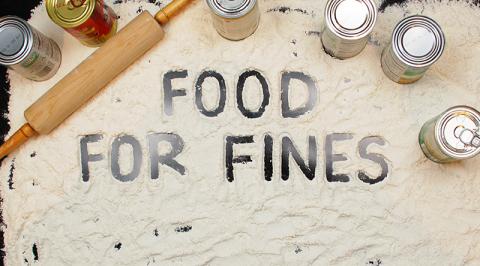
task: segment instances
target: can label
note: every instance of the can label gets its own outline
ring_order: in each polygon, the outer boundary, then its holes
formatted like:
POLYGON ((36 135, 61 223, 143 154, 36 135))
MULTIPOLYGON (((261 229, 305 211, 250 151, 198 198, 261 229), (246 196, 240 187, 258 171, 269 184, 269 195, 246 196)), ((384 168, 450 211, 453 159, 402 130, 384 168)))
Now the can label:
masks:
POLYGON ((236 18, 231 18, 223 17, 219 15, 212 12, 213 24, 218 33, 225 38, 231 40, 241 40, 246 38, 255 32, 258 27, 260 18, 260 14, 257 1, 255 5, 251 11, 244 15, 240 17, 236 18))
POLYGON ((115 12, 107 5, 105 4, 103 0, 97 0, 92 14, 85 22, 80 25, 76 27, 70 28, 65 28, 65 30, 78 39, 85 45, 95 47, 99 46, 109 39, 112 35, 116 33, 117 27, 117 20, 115 12))
POLYGON ((393 81, 402 84, 407 84, 412 83, 420 79, 424 74, 427 71, 428 67, 421 67, 417 68, 409 66, 401 62, 398 58, 393 52, 392 43, 391 43, 383 50, 381 58, 381 65, 384 72, 387 77, 393 81))
POLYGON ((363 38, 355 40, 351 40, 343 39, 336 35, 325 25, 321 38, 323 47, 326 52, 330 55, 337 58, 342 59, 349 58, 354 56, 358 54, 363 50, 366 45, 368 41, 368 37, 363 38))
POLYGON ((450 157, 443 152, 436 139, 437 139, 435 131, 437 121, 439 120, 440 116, 438 116, 430 120, 425 123, 422 128, 419 135, 419 143, 422 150, 425 156, 432 161, 439 163, 446 163, 456 161, 456 159, 450 157))
POLYGON ((51 39, 42 34, 32 27, 30 27, 32 31, 32 47, 26 58, 19 63, 14 65, 10 65, 9 67, 19 73, 23 76, 32 80, 39 81, 47 80, 56 73, 61 63, 61 53, 57 44, 51 39))

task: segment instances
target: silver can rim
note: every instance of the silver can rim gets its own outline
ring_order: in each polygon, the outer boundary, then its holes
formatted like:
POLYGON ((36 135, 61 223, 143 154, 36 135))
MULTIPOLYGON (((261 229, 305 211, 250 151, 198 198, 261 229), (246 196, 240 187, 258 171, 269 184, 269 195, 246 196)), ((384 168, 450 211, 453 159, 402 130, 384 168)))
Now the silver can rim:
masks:
POLYGON ((206 0, 207 4, 214 13, 219 16, 224 18, 233 19, 242 17, 247 14, 254 9, 257 4, 257 0, 246 0, 244 4, 238 9, 236 10, 232 10, 228 11, 220 6, 218 2, 218 0, 206 0))
POLYGON ((9 25, 13 25, 19 28, 21 32, 26 36, 24 43, 20 51, 15 54, 11 56, 0 56, 0 64, 7 65, 5 66, 13 65, 17 64, 23 61, 28 55, 32 49, 33 45, 33 31, 30 25, 24 20, 18 17, 14 16, 5 16, 0 19, 0 28, 9 25))
POLYGON ((360 30, 345 30, 333 19, 334 13, 339 4, 346 0, 329 0, 326 5, 324 13, 324 17, 327 28, 333 33, 341 38, 349 40, 355 40, 362 39, 370 34, 373 30, 376 23, 377 18, 378 14, 377 9, 375 3, 371 0, 357 0, 365 4, 366 8, 367 6, 368 14, 367 21, 364 26, 360 27, 360 30))
POLYGON ((439 24, 429 17, 422 15, 413 15, 402 19, 395 27, 391 39, 391 44, 394 53, 401 62, 411 67, 418 68, 428 67, 435 63, 442 55, 446 45, 445 36, 439 24), (413 26, 424 26, 433 32, 436 40, 434 49, 433 49, 425 56, 418 58, 411 56, 404 50, 401 44, 401 39, 406 31, 413 26))
POLYGON ((476 123, 480 125, 480 112, 474 108, 469 106, 463 105, 459 105, 450 108, 445 111, 438 119, 435 124, 435 139, 444 154, 454 159, 461 159, 459 160, 468 159, 474 157, 480 153, 480 148, 474 149, 468 152, 461 153, 453 151, 447 147, 447 145, 444 140, 444 132, 443 130, 446 120, 456 113, 461 112, 468 113, 471 117, 476 119, 476 123))
POLYGON ((24 20, 18 17, 14 16, 5 16, 0 19, 0 27, 8 25, 13 25, 19 28, 21 32, 25 35, 26 38, 21 50, 13 56, 5 56, 7 57, 0 56, 0 63, 7 66, 10 65, 14 65, 19 63, 23 61, 27 57, 31 50, 33 46, 33 32, 31 26, 24 20))

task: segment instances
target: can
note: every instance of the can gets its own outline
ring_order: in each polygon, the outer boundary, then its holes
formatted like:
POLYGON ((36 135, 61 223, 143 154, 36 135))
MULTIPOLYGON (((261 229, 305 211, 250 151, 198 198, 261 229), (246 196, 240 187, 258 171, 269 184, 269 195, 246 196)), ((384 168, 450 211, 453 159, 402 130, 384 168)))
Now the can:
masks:
POLYGON ((116 33, 117 29, 117 17, 114 11, 102 0, 46 0, 46 6, 47 12, 52 21, 64 29, 76 38, 83 44, 90 47, 96 47, 100 46, 116 33))
POLYGON ((207 3, 212 12, 213 24, 218 33, 225 38, 233 41, 245 39, 254 33, 258 27, 260 19, 260 13, 257 0, 207 0, 207 3))
POLYGON ((324 26, 321 38, 323 47, 326 53, 336 58, 341 59, 350 58, 360 53, 365 47, 368 41, 368 37, 375 25, 377 17, 377 9, 373 0, 329 0, 326 5, 324 13, 324 26))
POLYGON ((0 19, 0 64, 1 64, 15 71, 24 77, 36 81, 43 81, 48 79, 55 75, 61 64, 61 52, 56 42, 47 37, 30 25, 24 20, 15 16, 5 16, 0 19))
POLYGON ((382 51, 381 63, 383 71, 388 78, 395 82, 402 84, 412 83, 420 79, 432 64, 438 60, 442 54, 445 46, 445 37, 443 32, 439 25, 432 19, 421 15, 415 15, 402 19, 396 26, 393 32, 390 44, 382 51))
POLYGON ((426 157, 435 162, 440 163, 445 163, 468 159, 480 154, 480 112, 473 108, 468 106, 456 106, 447 110, 438 116, 426 122, 421 129, 419 136, 419 142, 422 150, 426 157))

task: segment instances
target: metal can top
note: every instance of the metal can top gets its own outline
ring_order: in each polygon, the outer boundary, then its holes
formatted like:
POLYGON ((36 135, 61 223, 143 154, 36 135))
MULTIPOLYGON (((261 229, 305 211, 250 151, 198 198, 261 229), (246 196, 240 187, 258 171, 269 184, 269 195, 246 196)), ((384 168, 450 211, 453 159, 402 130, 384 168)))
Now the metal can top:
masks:
POLYGON ((46 6, 47 12, 50 18, 58 25, 64 28, 71 28, 76 27, 82 24, 89 19, 95 8, 96 0, 46 0, 46 6))
POLYGON ((362 38, 366 36, 372 31, 376 21, 377 15, 377 10, 373 0, 330 0, 327 4, 325 10, 325 18, 327 27, 334 33, 342 38, 354 40, 362 38))
POLYGON ((477 142, 479 137, 475 137, 480 129, 480 112, 471 107, 465 106, 456 106, 447 110, 440 118, 436 124, 435 129, 436 140, 444 153, 454 158, 461 159, 471 158, 480 153, 480 147, 477 142), (463 136, 465 132, 472 133, 471 137, 467 142, 463 136))
POLYGON ((14 65, 20 62, 25 59, 28 55, 33 45, 33 34, 31 29, 29 25, 23 19, 13 16, 7 16, 0 18, 0 63, 4 65, 14 65))
POLYGON ((219 16, 227 18, 238 18, 243 16, 251 11, 254 7, 257 1, 258 0, 207 0, 208 6, 219 16))
POLYGON ((439 59, 443 52, 445 45, 445 39, 444 34, 439 25, 433 20, 425 16, 419 15, 415 15, 406 18, 399 22, 395 28, 392 37, 393 50, 400 60, 409 66, 418 67, 424 67, 432 64, 439 59))

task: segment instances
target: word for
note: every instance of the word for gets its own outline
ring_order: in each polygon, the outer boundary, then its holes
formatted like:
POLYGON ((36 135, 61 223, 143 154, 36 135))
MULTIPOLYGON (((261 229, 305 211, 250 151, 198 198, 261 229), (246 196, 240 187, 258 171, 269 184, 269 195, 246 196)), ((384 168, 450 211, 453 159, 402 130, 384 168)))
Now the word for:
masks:
MULTIPOLYGON (((122 182, 134 181, 139 175, 143 159, 141 143, 133 136, 129 135, 121 135, 112 140, 109 163, 112 176, 122 182), (124 145, 130 148, 133 167, 126 173, 122 170, 119 162, 120 150, 124 145)), ((182 175, 186 175, 186 167, 175 159, 182 152, 185 144, 181 136, 171 133, 153 133, 147 135, 147 139, 150 163, 150 173, 151 179, 159 179, 159 166, 168 167, 182 175), (158 148, 162 142, 170 147, 168 151, 161 154, 158 148)), ((303 158, 290 137, 284 136, 281 140, 281 179, 287 181, 290 176, 290 158, 296 164, 307 179, 312 180, 318 175, 317 164, 318 153, 316 136, 308 136, 308 154, 303 158)), ((361 158, 377 164, 382 171, 378 176, 372 177, 360 168, 357 174, 358 179, 369 184, 375 184, 384 180, 389 174, 388 160, 381 154, 368 152, 368 146, 373 145, 385 146, 385 140, 378 136, 368 136, 358 142, 358 151, 361 158)), ((247 164, 252 162, 252 155, 235 155, 234 149, 240 145, 255 144, 254 135, 248 136, 225 136, 224 141, 224 157, 225 177, 228 182, 232 182, 236 179, 234 166, 238 164, 247 164)), ((334 163, 349 160, 343 153, 334 153, 333 147, 335 142, 351 140, 354 135, 347 133, 334 133, 326 136, 324 150, 326 167, 325 177, 328 182, 349 182, 353 178, 349 175, 334 172, 334 163)), ((103 154, 91 154, 88 149, 88 145, 103 140, 103 134, 92 134, 84 136, 80 139, 80 152, 82 175, 82 180, 87 183, 90 178, 89 164, 106 159, 103 154)), ((263 137, 263 173, 265 181, 272 181, 273 173, 273 155, 274 138, 266 133, 263 137)), ((210 167, 202 165, 196 167, 210 167)))
MULTIPOLYGON (((134 136, 128 135, 120 135, 114 139, 111 146, 110 161, 111 172, 114 178, 123 182, 132 181, 138 177, 143 160, 141 144, 134 136), (119 161, 120 157, 120 148, 125 145, 131 146, 133 166, 129 173, 122 173, 119 161)), ((183 139, 179 135, 168 133, 152 133, 147 136, 149 153, 150 154, 151 178, 156 180, 159 176, 159 165, 164 165, 169 167, 180 173, 181 175, 185 175, 186 171, 185 167, 173 159, 182 152, 184 145, 183 139), (165 142, 169 144, 171 149, 168 153, 159 155, 158 148, 160 142, 165 142)), ((103 138, 103 134, 90 134, 82 137, 80 141, 80 154, 82 174, 82 180, 87 183, 90 179, 89 162, 97 162, 106 158, 103 154, 90 154, 88 150, 88 144, 101 141, 103 138)))

